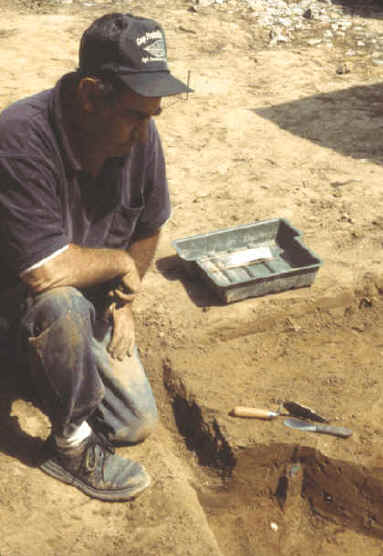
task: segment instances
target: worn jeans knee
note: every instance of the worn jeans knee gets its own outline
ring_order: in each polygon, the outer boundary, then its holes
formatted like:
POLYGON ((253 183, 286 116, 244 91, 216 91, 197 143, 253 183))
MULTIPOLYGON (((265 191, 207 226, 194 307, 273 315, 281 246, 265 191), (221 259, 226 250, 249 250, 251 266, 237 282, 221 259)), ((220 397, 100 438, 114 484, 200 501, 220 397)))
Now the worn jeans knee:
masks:
POLYGON ((29 300, 27 309, 21 323, 22 334, 24 335, 26 347, 32 378, 35 381, 40 398, 52 422, 54 430, 63 435, 67 428, 88 418, 104 396, 104 387, 97 371, 97 362, 91 348, 95 315, 94 306, 74 287, 61 287, 40 294, 29 300))
POLYGON ((125 445, 134 445, 143 442, 155 429, 158 422, 158 416, 141 415, 135 422, 131 419, 126 426, 119 426, 115 432, 109 432, 106 436, 108 437, 109 441, 118 446, 125 445))
POLYGON ((58 434, 68 434, 73 426, 87 420, 93 425, 106 428, 109 438, 117 443, 136 443, 146 439, 157 423, 157 410, 152 391, 136 349, 134 355, 121 362, 112 359, 107 349, 112 333, 111 324, 97 318, 95 306, 78 289, 71 287, 63 287, 48 291, 28 300, 27 309, 22 319, 21 326, 29 358, 31 374, 42 402, 51 420, 54 431, 58 434))
POLYGON ((28 300, 26 313, 22 319, 21 324, 28 336, 37 336, 40 334, 60 318, 64 317, 69 313, 81 315, 90 315, 90 322, 94 322, 95 316, 95 311, 93 306, 82 294, 79 290, 73 287, 58 287, 39 294, 28 300))
POLYGON ((150 408, 150 410, 143 411, 136 415, 136 419, 133 424, 131 419, 126 427, 119 428, 111 439, 117 443, 128 444, 134 444, 142 442, 154 431, 158 423, 158 413, 155 406, 150 408))

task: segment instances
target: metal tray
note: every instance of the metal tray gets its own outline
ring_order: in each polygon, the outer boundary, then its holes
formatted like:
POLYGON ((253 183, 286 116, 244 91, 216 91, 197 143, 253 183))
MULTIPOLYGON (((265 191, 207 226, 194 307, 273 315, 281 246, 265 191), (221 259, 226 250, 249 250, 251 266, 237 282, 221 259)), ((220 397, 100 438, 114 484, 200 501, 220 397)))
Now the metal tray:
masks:
POLYGON ((301 233, 284 218, 267 220, 176 240, 172 243, 190 275, 202 277, 224 302, 228 303, 250 297, 260 296, 296 288, 311 286, 322 262, 313 252, 304 245, 301 233))

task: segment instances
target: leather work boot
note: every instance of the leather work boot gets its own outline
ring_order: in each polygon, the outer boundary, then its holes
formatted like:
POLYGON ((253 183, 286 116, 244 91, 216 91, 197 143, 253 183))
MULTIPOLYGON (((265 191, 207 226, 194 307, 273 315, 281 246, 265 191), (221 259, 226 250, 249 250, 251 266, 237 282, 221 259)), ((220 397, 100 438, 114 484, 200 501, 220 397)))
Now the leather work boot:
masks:
POLYGON ((99 437, 94 432, 77 447, 64 450, 57 449, 53 436, 47 440, 47 448, 50 453, 44 461, 40 464, 40 468, 46 473, 65 483, 72 485, 91 497, 107 501, 125 501, 133 498, 151 484, 151 478, 140 464, 114 454, 114 450, 105 439, 99 437))

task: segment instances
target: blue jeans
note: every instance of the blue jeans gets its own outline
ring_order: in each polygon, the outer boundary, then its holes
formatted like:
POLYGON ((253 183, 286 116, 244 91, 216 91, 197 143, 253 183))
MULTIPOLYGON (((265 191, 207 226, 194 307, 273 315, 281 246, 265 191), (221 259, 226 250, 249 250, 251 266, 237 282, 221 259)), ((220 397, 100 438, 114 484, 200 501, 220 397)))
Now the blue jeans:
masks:
POLYGON ((111 325, 100 318, 97 313, 96 304, 74 287, 59 287, 28 299, 17 321, 18 335, 23 345, 32 379, 41 402, 52 424, 54 434, 67 435, 86 419, 93 428, 100 428, 115 443, 135 443, 147 438, 157 421, 157 410, 154 397, 136 348, 133 357, 126 356, 122 362, 111 358, 106 348, 111 338, 111 325))

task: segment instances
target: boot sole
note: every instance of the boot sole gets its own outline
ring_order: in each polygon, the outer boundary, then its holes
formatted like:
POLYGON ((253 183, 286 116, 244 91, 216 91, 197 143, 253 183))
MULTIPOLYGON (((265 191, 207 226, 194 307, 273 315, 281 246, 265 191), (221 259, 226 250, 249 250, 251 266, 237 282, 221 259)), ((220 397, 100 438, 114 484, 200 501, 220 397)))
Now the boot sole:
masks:
POLYGON ((67 471, 61 466, 52 460, 48 460, 40 465, 40 469, 49 475, 59 480, 64 483, 68 484, 77 488, 89 496, 104 501, 127 501, 134 498, 151 484, 151 477, 144 471, 141 475, 142 479, 138 484, 120 489, 98 489, 91 486, 67 471))

